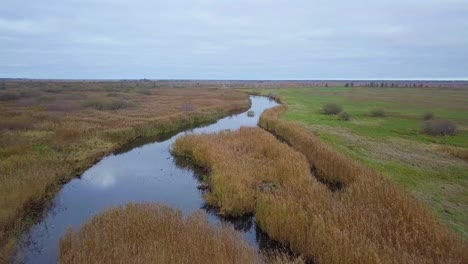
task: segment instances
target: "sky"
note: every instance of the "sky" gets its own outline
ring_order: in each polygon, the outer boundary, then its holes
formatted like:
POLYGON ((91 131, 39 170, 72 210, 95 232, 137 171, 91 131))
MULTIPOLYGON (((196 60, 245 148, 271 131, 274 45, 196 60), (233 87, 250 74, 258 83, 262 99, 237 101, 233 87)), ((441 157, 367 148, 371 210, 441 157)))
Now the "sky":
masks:
POLYGON ((468 79, 468 0, 248 0, 174 0, 168 1, 144 0, 0 0, 0 78, 91 79, 263 79, 452 79, 468 79))

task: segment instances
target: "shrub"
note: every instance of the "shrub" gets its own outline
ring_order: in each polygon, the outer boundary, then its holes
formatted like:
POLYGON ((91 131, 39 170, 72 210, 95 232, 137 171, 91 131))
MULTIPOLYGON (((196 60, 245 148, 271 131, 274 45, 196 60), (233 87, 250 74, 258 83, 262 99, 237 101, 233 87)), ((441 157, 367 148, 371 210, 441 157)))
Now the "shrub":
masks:
POLYGON ((137 105, 133 102, 119 99, 108 100, 98 99, 100 100, 94 99, 96 100, 91 100, 84 103, 83 106, 86 107, 91 107, 101 111, 112 110, 124 109, 134 107, 137 105))
POLYGON ((7 92, 3 92, 5 93, 0 93, 0 101, 11 101, 16 100, 22 97, 21 96, 19 93, 7 92))
POLYGON ((39 101, 42 102, 51 102, 55 100, 55 96, 45 95, 43 95, 39 97, 39 101))
POLYGON ((25 130, 32 129, 34 126, 34 120, 29 117, 25 115, 19 115, 21 116, 17 116, 5 118, 0 119, 0 131, 3 130, 25 130))
POLYGON ((351 115, 349 113, 345 112, 341 112, 339 115, 340 120, 345 121, 349 121, 351 119, 351 115))
POLYGON ((271 92, 267 94, 267 98, 268 97, 276 101, 280 101, 280 97, 276 94, 271 92))
POLYGON ((456 125, 454 122, 447 120, 426 120, 422 125, 421 129, 422 133, 427 134, 433 136, 439 136, 454 135, 456 132, 456 125))
POLYGON ((181 110, 184 112, 194 112, 195 110, 195 108, 192 103, 186 102, 184 102, 181 107, 181 110))
POLYGON ((45 108, 46 110, 51 111, 55 111, 66 112, 75 111, 79 109, 80 109, 80 107, 78 103, 67 101, 54 101, 52 102, 47 104, 45 108))
POLYGON ((370 114, 370 116, 375 117, 385 117, 387 116, 387 112, 386 114, 385 110, 378 108, 380 109, 373 109, 370 114))
POLYGON ((423 114, 423 120, 430 120, 434 119, 435 116, 433 112, 427 112, 423 114))
POLYGON ((42 91, 50 93, 60 93, 64 91, 64 89, 56 87, 45 87, 47 88, 43 88, 42 91))
POLYGON ((67 94, 64 96, 60 98, 62 98, 68 100, 83 100, 88 98, 89 97, 85 94, 81 93, 70 93, 72 94, 67 94))
POLYGON ((341 106, 337 104, 329 103, 330 104, 325 104, 322 109, 322 113, 328 115, 336 115, 343 111, 341 106))
POLYGON ((153 94, 151 92, 151 90, 147 89, 141 89, 137 91, 139 92, 137 93, 144 95, 149 95, 153 94))
POLYGON ((107 97, 120 97, 120 94, 115 92, 109 92, 111 93, 107 93, 107 97))

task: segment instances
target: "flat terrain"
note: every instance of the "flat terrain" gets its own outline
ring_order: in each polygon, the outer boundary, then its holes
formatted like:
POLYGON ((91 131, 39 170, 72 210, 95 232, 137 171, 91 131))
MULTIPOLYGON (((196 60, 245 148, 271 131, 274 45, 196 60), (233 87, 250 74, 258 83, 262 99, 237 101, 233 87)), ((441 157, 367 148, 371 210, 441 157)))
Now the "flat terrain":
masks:
POLYGON ((468 150, 468 89, 420 88, 372 88, 350 87, 324 87, 322 88, 276 89, 262 89, 260 93, 277 95, 289 106, 288 111, 283 115, 282 119, 301 123, 323 140, 345 154, 381 172, 397 182, 423 201, 448 225, 466 238, 468 230, 468 162, 466 158, 468 150), (436 119, 446 119, 456 122, 458 132, 453 136, 430 136, 421 133, 422 117, 427 110, 433 112, 436 119), (351 114, 351 121, 341 121, 338 116, 321 114, 321 108, 328 103, 340 104, 345 112, 351 114), (387 117, 371 117, 370 112, 374 109, 382 109, 387 113, 387 117))
POLYGON ((9 255, 15 243, 15 235, 33 222, 42 212, 46 201, 60 188, 61 184, 78 175, 85 169, 104 156, 137 138, 152 137, 165 132, 174 131, 194 123, 213 121, 232 112, 248 109, 249 105, 248 95, 237 91, 211 88, 171 88, 156 86, 153 82, 143 81, 124 82, 28 82, 6 83, 0 87, 0 262, 9 255))

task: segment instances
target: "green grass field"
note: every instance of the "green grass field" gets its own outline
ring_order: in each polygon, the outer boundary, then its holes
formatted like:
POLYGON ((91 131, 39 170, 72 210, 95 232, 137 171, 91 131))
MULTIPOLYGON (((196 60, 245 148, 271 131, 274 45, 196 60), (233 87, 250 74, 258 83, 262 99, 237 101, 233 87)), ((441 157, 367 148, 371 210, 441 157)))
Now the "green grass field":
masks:
POLYGON ((322 87, 324 88, 277 89, 260 90, 264 94, 276 94, 290 107, 288 111, 282 118, 291 121, 296 121, 303 124, 325 141, 350 156, 378 170, 393 179, 424 202, 449 226, 467 238, 468 226, 468 161, 466 157, 468 150, 468 89, 401 88, 322 87), (453 136, 429 136, 421 133, 422 115, 428 111, 434 112, 436 118, 452 120, 457 124, 457 134, 453 136), (335 103, 341 105, 345 111, 351 114, 351 121, 341 121, 337 116, 320 114, 322 106, 328 103, 335 103), (376 108, 384 109, 387 113, 387 117, 371 117, 369 113, 376 108))

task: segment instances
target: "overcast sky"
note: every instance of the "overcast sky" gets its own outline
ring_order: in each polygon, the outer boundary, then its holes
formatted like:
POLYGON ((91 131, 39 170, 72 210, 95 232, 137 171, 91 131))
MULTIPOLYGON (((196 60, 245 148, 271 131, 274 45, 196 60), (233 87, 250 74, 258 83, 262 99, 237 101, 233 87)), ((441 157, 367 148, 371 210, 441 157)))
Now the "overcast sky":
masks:
POLYGON ((168 1, 140 0, 0 0, 0 77, 117 79, 124 78, 183 79, 406 79, 422 78, 427 79, 468 79, 468 0, 303 0, 174 0, 168 1))

